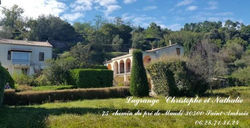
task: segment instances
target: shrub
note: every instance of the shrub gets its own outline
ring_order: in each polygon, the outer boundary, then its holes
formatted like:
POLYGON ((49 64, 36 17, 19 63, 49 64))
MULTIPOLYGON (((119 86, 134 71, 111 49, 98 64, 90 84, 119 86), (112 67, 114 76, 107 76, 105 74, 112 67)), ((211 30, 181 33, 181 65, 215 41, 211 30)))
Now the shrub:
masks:
POLYGON ((239 80, 239 83, 242 85, 250 85, 250 66, 249 66, 245 68, 241 68, 232 73, 232 77, 239 80))
POLYGON ((50 82, 44 74, 43 74, 39 76, 35 79, 36 84, 39 86, 51 85, 51 83, 50 82))
POLYGON ((33 76, 26 75, 21 73, 21 74, 14 73, 12 76, 15 82, 16 83, 20 85, 24 85, 35 86, 36 85, 34 80, 33 76))
POLYGON ((14 88, 14 81, 7 70, 1 66, 1 62, 0 64, 0 106, 2 105, 4 93, 4 90, 6 83, 9 83, 9 86, 13 88, 14 88))
POLYGON ((70 83, 77 86, 79 88, 86 88, 103 87, 111 87, 113 84, 113 71, 105 69, 75 69, 70 71, 71 77, 71 81, 68 83, 70 83))
POLYGON ((47 91, 36 91, 20 92, 16 92, 13 90, 9 90, 5 92, 5 95, 4 104, 9 105, 19 105, 38 104, 47 102, 62 101, 68 101, 86 99, 95 99, 114 98, 118 98, 125 97, 129 96, 129 88, 125 87, 111 87, 109 88, 81 89, 69 89, 65 90, 47 91))
POLYGON ((149 88, 147 78, 145 69, 143 63, 142 56, 142 52, 139 50, 134 50, 132 54, 133 56, 132 67, 131 76, 130 87, 130 91, 131 95, 136 96, 148 96, 149 92, 149 88))
POLYGON ((151 77, 154 85, 153 90, 156 94, 161 95, 168 96, 166 95, 175 96, 189 96, 200 95, 204 94, 208 87, 207 85, 208 85, 202 77, 196 74, 186 66, 186 62, 181 60, 171 60, 173 61, 161 62, 163 61, 152 63, 153 64, 147 66, 147 70, 148 70, 151 77))

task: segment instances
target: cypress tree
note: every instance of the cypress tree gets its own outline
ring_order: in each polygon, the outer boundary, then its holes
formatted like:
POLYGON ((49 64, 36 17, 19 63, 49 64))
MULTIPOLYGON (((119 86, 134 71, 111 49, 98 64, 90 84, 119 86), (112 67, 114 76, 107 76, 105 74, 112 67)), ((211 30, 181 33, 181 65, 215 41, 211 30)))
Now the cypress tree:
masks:
POLYGON ((146 73, 143 63, 142 56, 142 52, 139 50, 134 50, 132 54, 133 55, 132 64, 131 78, 130 85, 130 91, 131 95, 136 96, 142 97, 143 96, 148 96, 149 94, 149 88, 146 73))

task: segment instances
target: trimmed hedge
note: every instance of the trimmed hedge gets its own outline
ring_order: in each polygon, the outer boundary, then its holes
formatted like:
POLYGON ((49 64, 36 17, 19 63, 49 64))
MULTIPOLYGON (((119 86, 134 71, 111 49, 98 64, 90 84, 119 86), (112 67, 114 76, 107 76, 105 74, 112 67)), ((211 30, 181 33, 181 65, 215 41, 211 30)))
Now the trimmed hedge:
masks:
POLYGON ((194 73, 191 69, 188 68, 185 61, 177 60, 173 60, 175 61, 160 62, 156 62, 146 67, 149 72, 154 84, 153 90, 156 94, 161 95, 168 96, 166 95, 175 96, 188 96, 203 95, 206 91, 208 88, 208 84, 203 77, 199 75, 194 73))
POLYGON ((94 69, 107 69, 107 66, 101 65, 89 65, 91 66, 87 66, 87 68, 94 69))
POLYGON ((142 57, 142 52, 139 50, 133 50, 132 56, 133 54, 132 69, 131 74, 130 89, 130 93, 134 96, 148 96, 149 94, 149 85, 147 79, 146 73, 143 62, 142 57))
POLYGON ((70 83, 73 85, 75 85, 79 88, 92 88, 105 87, 109 87, 113 86, 113 71, 106 69, 75 69, 70 71, 71 81, 70 83))
POLYGON ((13 88, 14 88, 14 81, 7 70, 3 67, 1 66, 1 62, 0 65, 0 106, 2 105, 4 93, 4 90, 6 83, 9 83, 9 86, 13 88))
POLYGON ((129 96, 129 88, 127 87, 112 87, 108 88, 98 88, 92 89, 94 88, 84 89, 69 89, 65 90, 47 91, 41 91, 21 92, 16 92, 13 90, 9 90, 5 92, 4 103, 4 104, 9 105, 20 105, 39 104, 48 102, 61 101, 70 101, 75 100, 92 99, 96 99, 115 98, 121 98, 129 96))

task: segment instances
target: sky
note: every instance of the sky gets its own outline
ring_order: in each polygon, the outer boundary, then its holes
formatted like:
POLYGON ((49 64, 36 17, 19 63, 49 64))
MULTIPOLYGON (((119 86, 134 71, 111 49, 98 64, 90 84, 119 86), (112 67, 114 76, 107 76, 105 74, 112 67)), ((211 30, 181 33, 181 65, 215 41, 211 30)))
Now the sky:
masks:
POLYGON ((24 9, 24 16, 31 17, 35 19, 40 15, 53 15, 58 16, 72 24, 72 23, 77 22, 93 22, 93 19, 98 15, 102 16, 109 21, 111 21, 116 17, 120 17, 126 22, 128 22, 135 26, 147 27, 150 23, 154 22, 164 28, 168 28, 172 30, 178 30, 183 27, 185 23, 197 22, 206 21, 220 21, 224 22, 229 19, 234 21, 238 21, 247 25, 250 24, 250 0, 1 0, 1 7, 9 8, 15 4, 19 6, 24 9))

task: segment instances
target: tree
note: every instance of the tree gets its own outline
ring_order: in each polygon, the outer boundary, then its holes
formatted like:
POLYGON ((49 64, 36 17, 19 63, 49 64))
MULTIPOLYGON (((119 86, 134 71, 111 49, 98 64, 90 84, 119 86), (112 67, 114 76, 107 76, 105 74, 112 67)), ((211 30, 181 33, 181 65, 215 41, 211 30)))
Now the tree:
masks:
POLYGON ((132 48, 144 50, 148 50, 152 48, 151 47, 149 43, 149 42, 146 41, 144 37, 143 33, 137 32, 133 32, 132 37, 132 48))
POLYGON ((1 35, 3 38, 20 39, 22 39, 26 37, 24 36, 27 31, 25 28, 26 25, 22 16, 21 16, 24 11, 23 10, 23 9, 18 7, 18 5, 15 5, 10 8, 11 9, 3 8, 2 12, 4 16, 4 17, 1 22, 1 23, 3 26, 3 31, 1 35))
POLYGON ((160 26, 156 26, 158 25, 155 23, 151 23, 149 27, 145 30, 145 37, 148 38, 154 38, 161 39, 162 37, 162 31, 160 26))
POLYGON ((240 59, 240 58, 243 53, 243 48, 240 44, 236 43, 232 43, 228 42, 227 43, 222 49, 221 51, 220 49, 220 55, 219 53, 220 57, 224 60, 223 61, 229 64, 234 62, 235 60, 240 59))
POLYGON ((132 54, 133 55, 132 68, 131 74, 130 89, 130 93, 134 96, 140 96, 140 97, 144 96, 148 96, 149 94, 149 88, 146 73, 143 63, 142 56, 142 52, 139 50, 134 50, 132 54))
POLYGON ((69 41, 71 42, 78 41, 77 38, 77 34, 72 26, 68 23, 62 20, 58 17, 53 16, 49 15, 51 16, 40 16, 36 21, 32 21, 35 22, 32 27, 31 25, 31 30, 29 39, 31 40, 42 41, 50 41, 54 40, 59 41, 69 41))
POLYGON ((64 84, 68 84, 70 80, 69 77, 70 77, 69 70, 75 68, 77 68, 78 65, 77 64, 75 58, 71 57, 67 57, 65 58, 59 58, 55 60, 48 60, 46 63, 46 68, 47 69, 43 70, 43 74, 50 83, 54 85, 64 84))
POLYGON ((237 38, 233 38, 232 40, 228 40, 226 43, 226 45, 229 45, 233 43, 241 45, 243 48, 246 48, 248 44, 247 41, 246 41, 239 37, 235 37, 237 38))
POLYGON ((250 25, 242 27, 241 31, 240 32, 242 39, 245 39, 243 40, 248 41, 248 46, 250 43, 250 25))
POLYGON ((119 35, 117 35, 113 38, 112 45, 114 50, 119 51, 121 50, 123 43, 123 39, 120 38, 119 35))
MULTIPOLYGON (((215 44, 211 43, 207 40, 203 40, 200 44, 199 42, 195 47, 195 50, 190 54, 189 58, 189 66, 191 70, 195 72, 195 73, 204 77, 208 83, 210 83, 212 82, 212 78, 216 77, 216 68, 215 70, 217 59, 219 49, 218 48, 215 44)), ((211 83, 210 85, 210 89, 212 89, 211 83)))
POLYGON ((9 83, 9 86, 13 88, 14 88, 14 81, 7 70, 3 67, 1 66, 1 62, 0 65, 0 106, 2 105, 3 101, 4 91, 6 83, 9 83))

